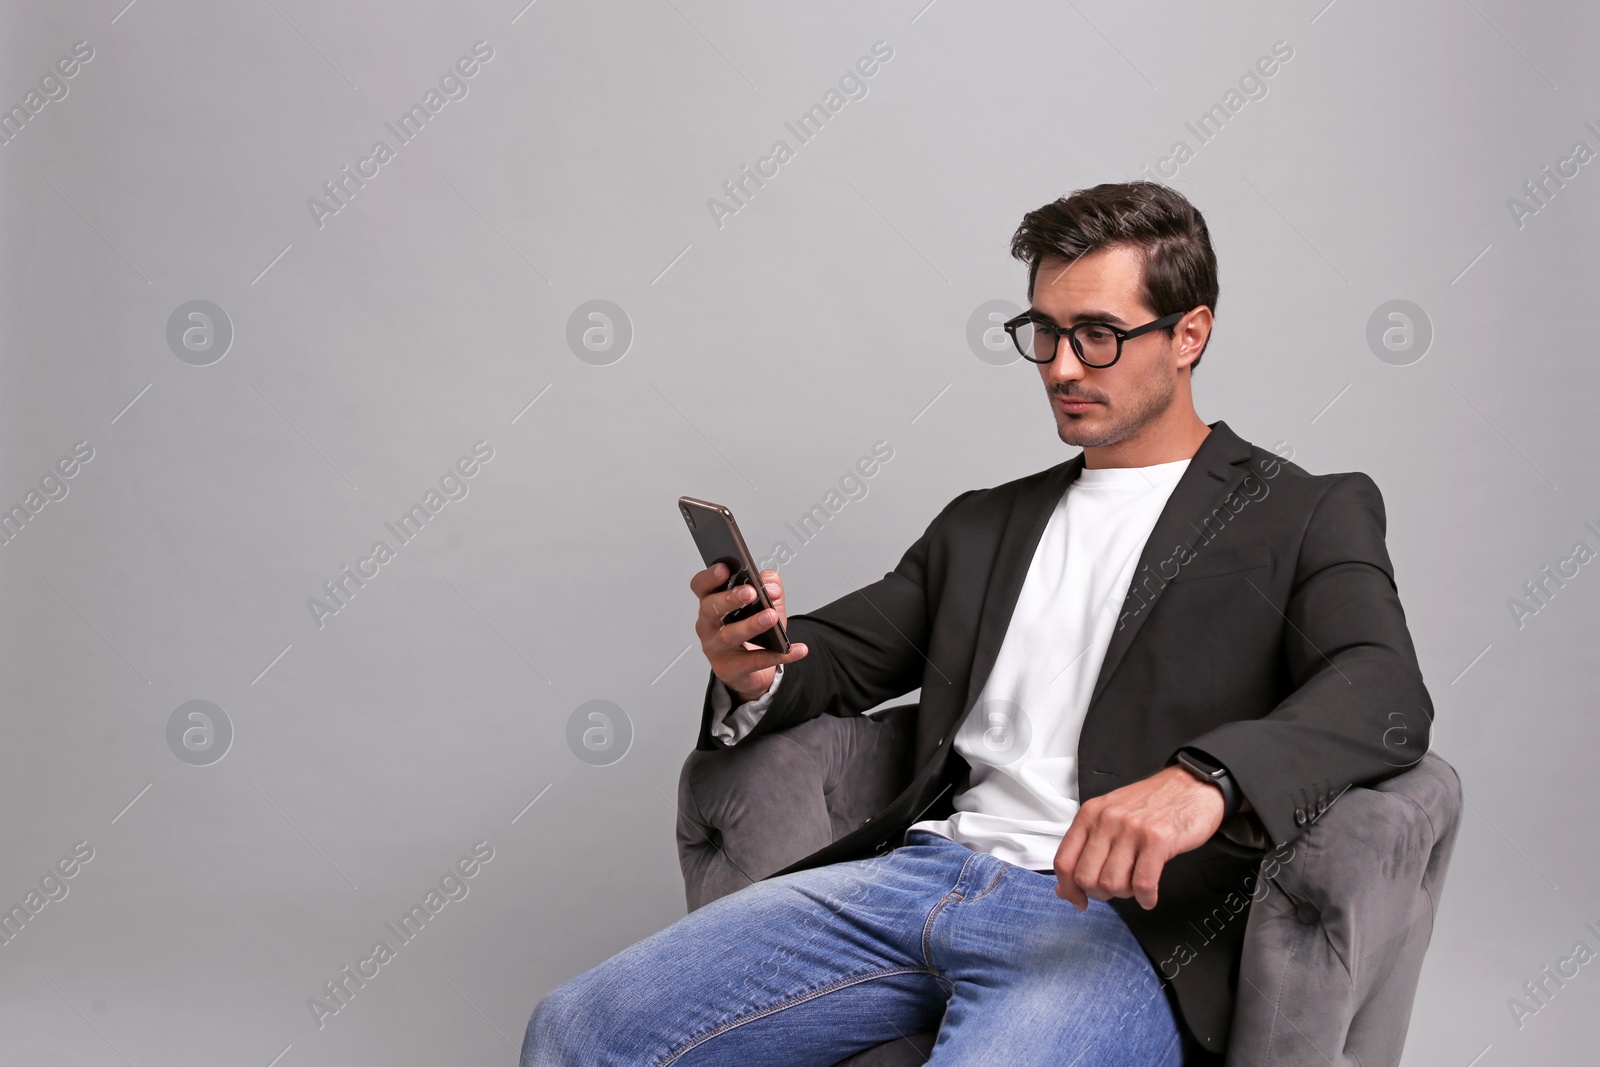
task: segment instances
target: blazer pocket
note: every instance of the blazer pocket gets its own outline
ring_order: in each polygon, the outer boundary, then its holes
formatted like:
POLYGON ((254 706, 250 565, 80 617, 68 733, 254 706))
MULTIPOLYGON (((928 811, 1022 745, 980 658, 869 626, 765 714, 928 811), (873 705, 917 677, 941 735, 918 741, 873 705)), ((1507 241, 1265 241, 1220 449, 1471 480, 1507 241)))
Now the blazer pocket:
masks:
POLYGON ((1188 563, 1180 566, 1178 574, 1171 580, 1177 582, 1221 576, 1270 566, 1272 561, 1271 549, 1264 544, 1239 548, 1213 549, 1202 547, 1188 563))

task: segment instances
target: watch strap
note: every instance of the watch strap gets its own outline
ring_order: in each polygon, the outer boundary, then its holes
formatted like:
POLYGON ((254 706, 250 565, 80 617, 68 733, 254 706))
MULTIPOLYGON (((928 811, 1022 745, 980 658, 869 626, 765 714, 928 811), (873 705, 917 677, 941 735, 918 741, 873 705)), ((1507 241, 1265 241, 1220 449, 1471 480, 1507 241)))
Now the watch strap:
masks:
POLYGON ((1242 804, 1242 797, 1230 774, 1219 764, 1203 752, 1187 747, 1174 756, 1174 761, 1198 779, 1215 785, 1222 791, 1224 802, 1223 822, 1227 821, 1237 814, 1242 804))

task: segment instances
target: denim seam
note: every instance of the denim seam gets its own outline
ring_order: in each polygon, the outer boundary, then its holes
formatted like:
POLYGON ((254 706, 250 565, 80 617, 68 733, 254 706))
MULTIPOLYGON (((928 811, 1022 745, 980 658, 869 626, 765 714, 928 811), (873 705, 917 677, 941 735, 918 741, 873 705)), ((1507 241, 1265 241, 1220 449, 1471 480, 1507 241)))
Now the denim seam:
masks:
POLYGON ((666 1058, 656 1061, 655 1067, 666 1067, 706 1041, 740 1026, 780 1011, 809 1001, 825 994, 870 980, 904 974, 928 973, 930 969, 919 967, 897 967, 869 972, 836 980, 824 986, 795 996, 721 1024, 669 1052, 666 1058))
POLYGON ((968 902, 974 902, 982 898, 987 895, 995 889, 1006 872, 1003 866, 997 873, 987 888, 977 895, 968 899, 968 902))
POLYGON ((943 986, 948 984, 948 980, 931 961, 931 948, 929 941, 932 924, 939 913, 953 898, 947 895, 939 901, 931 911, 925 924, 922 941, 924 957, 928 969, 943 986))
POLYGON ((933 908, 926 919, 922 936, 922 946, 925 962, 932 973, 940 979, 945 978, 932 961, 930 939, 932 925, 940 912, 950 901, 963 899, 957 888, 961 885, 968 867, 979 853, 971 851, 965 860, 952 888, 933 908))

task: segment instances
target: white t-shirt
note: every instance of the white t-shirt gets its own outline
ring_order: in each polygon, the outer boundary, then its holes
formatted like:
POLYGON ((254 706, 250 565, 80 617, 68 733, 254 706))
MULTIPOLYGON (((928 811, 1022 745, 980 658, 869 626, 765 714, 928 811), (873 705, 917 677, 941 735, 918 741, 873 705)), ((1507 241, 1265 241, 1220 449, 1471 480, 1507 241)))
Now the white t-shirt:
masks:
MULTIPOLYGON (((972 767, 968 788, 953 797, 954 813, 949 819, 917 821, 912 828, 932 831, 1035 871, 1052 868, 1056 852, 1079 807, 1077 746, 1092 691, 1142 550, 1171 493, 1190 461, 1186 459, 1137 468, 1084 468, 1058 501, 1037 547, 992 670, 978 699, 955 733, 954 748, 972 767)), ((728 713, 732 698, 719 681, 713 688, 713 736, 729 745, 743 737, 766 710, 783 674, 781 664, 768 692, 728 713)))

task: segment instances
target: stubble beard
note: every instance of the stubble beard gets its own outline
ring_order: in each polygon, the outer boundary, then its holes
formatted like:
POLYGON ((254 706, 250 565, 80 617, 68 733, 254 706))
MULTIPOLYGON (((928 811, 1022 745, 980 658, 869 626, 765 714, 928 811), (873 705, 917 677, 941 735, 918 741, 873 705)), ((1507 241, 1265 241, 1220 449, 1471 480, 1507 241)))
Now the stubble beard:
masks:
POLYGON ((1075 415, 1061 411, 1055 404, 1058 393, 1051 391, 1049 395, 1058 426, 1058 435, 1063 443, 1082 447, 1106 447, 1130 438, 1167 411, 1175 397, 1175 388, 1171 377, 1161 377, 1155 380, 1151 390, 1123 402, 1124 408, 1114 408, 1108 401, 1098 404, 1083 415, 1075 415))

